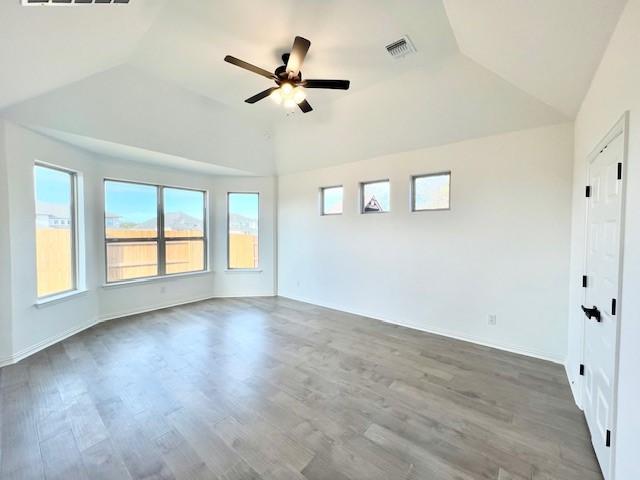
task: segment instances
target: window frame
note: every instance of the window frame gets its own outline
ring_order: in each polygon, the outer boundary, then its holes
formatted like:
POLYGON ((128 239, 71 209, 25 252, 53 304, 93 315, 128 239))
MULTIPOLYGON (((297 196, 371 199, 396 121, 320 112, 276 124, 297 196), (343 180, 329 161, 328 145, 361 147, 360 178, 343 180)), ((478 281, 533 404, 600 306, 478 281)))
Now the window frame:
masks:
POLYGON ((389 178, 385 178, 387 179, 382 179, 367 181, 360 182, 360 195, 359 193, 360 201, 360 214, 383 214, 391 212, 391 182, 389 178), (364 191, 366 185, 376 184, 379 183, 388 183, 389 187, 389 211, 365 211, 364 191))
POLYGON ((344 214, 344 185, 332 185, 330 186, 320 187, 320 216, 338 216, 344 214), (341 211, 338 213, 325 213, 325 204, 324 200, 325 196, 325 191, 328 189, 334 189, 337 188, 342 188, 342 194, 341 211))
POLYGON ((424 174, 414 175, 411 176, 410 181, 411 186, 410 191, 410 204, 412 213, 422 212, 443 211, 451 210, 451 180, 452 174, 450 170, 448 171, 443 171, 424 174), (444 208, 420 209, 416 209, 416 180, 422 178, 432 177, 439 176, 444 176, 444 175, 448 176, 449 180, 449 184, 448 207, 444 208))
POLYGON ((260 192, 254 191, 228 191, 226 195, 226 237, 227 251, 226 270, 231 272, 242 271, 248 272, 261 270, 261 256, 260 252, 262 251, 261 242, 261 231, 260 211, 261 205, 260 192), (257 220, 258 224, 258 261, 255 267, 251 268, 239 268, 231 267, 230 262, 230 205, 229 199, 232 194, 250 194, 257 195, 258 201, 258 216, 257 220))
POLYGON ((196 188, 120 179, 105 177, 103 181, 103 228, 104 250, 104 277, 106 286, 122 284, 135 283, 142 281, 194 274, 199 274, 209 271, 209 249, 208 220, 209 211, 208 204, 208 191, 196 188), (107 182, 113 182, 156 187, 156 197, 157 237, 130 238, 107 238, 106 211, 106 190, 107 182), (203 194, 203 237, 165 237, 164 189, 171 189, 193 191, 203 194), (157 244, 157 274, 122 280, 110 281, 108 273, 108 244, 133 243, 131 242, 157 244), (203 269, 174 273, 166 273, 166 245, 174 241, 190 241, 203 241, 203 269))
POLYGON ((38 295, 37 243, 38 241, 34 242, 35 247, 36 269, 35 275, 36 283, 36 302, 40 303, 63 296, 66 296, 80 291, 79 281, 80 277, 79 247, 80 241, 78 227, 78 183, 79 171, 47 162, 35 160, 33 165, 34 209, 34 234, 37 234, 37 186, 35 172, 36 167, 46 168, 51 170, 55 170, 69 175, 71 180, 70 183, 71 188, 70 195, 71 203, 70 208, 71 220, 71 250, 72 266, 71 270, 72 278, 72 284, 70 289, 49 294, 42 296, 38 295))

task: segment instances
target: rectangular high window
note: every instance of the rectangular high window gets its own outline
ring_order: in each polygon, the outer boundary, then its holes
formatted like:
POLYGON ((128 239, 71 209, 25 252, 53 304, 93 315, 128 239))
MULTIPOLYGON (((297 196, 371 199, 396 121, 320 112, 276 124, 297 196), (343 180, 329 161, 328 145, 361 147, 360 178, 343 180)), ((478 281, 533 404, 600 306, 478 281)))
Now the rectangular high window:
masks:
POLYGON ((421 175, 412 177, 412 211, 446 210, 450 208, 450 172, 442 172, 433 174, 421 175))
POLYGON ((259 265, 259 193, 228 193, 228 269, 257 269, 259 265))
POLYGON ((321 188, 321 215, 339 215, 343 213, 343 186, 334 186, 332 187, 327 187, 321 188))
POLYGON ((206 270, 207 252, 206 225, 206 192, 196 190, 110 180, 105 180, 105 229, 107 282, 109 283, 206 270))
POLYGON ((381 181, 365 182, 361 183, 361 213, 384 213, 390 211, 390 184, 389 180, 379 180, 381 181))
POLYGON ((75 290, 77 284, 76 223, 76 173, 64 169, 41 164, 35 164, 34 173, 36 216, 36 251, 37 295, 40 299, 75 290))

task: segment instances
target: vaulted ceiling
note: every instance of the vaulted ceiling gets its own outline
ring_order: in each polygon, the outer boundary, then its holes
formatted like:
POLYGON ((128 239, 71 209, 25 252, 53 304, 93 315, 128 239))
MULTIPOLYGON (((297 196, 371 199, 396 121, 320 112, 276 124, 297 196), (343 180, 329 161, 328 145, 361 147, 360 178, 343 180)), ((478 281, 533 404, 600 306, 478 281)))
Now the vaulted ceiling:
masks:
POLYGON ((273 174, 314 168, 509 131, 568 121, 575 116, 626 0, 385 0, 284 0, 229 2, 218 0, 131 0, 129 4, 67 7, 21 7, 19 0, 6 0, 0 6, 0 106, 4 117, 59 139, 99 153, 222 174, 273 174), (350 91, 308 91, 314 112, 287 111, 267 100, 251 106, 242 100, 270 86, 269 81, 221 61, 228 53, 270 70, 281 64, 280 55, 288 51, 295 35, 307 36, 313 43, 302 70, 306 78, 347 78, 353 83, 350 91), (385 45, 408 34, 418 52, 399 60, 389 57, 385 45))

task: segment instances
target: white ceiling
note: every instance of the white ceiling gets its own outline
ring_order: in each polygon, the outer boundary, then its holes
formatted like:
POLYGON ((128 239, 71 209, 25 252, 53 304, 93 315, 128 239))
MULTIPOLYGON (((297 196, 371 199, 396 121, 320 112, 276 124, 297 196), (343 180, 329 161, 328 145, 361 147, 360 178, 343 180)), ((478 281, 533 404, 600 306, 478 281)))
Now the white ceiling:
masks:
POLYGON ((198 172, 204 172, 214 175, 248 176, 249 172, 197 161, 160 152, 150 150, 79 135, 47 128, 34 127, 34 131, 69 144, 74 145, 102 156, 123 159, 128 159, 147 164, 198 172))
POLYGON ((462 53, 468 56, 524 90, 573 118, 576 114, 627 0, 444 0, 447 13, 462 53))
MULTIPOLYGON (((209 171, 214 166, 262 175, 272 174, 275 170, 272 144, 269 134, 249 117, 223 104, 181 88, 172 83, 125 64, 97 74, 4 110, 4 116, 10 120, 34 130, 64 132, 71 134, 64 140, 85 148, 87 138, 95 139, 97 145, 122 144, 121 154, 134 151, 146 150, 148 158, 162 154, 202 163, 203 171, 209 171), (84 139, 81 144, 73 139, 84 139)), ((124 157, 139 161, 140 155, 124 157)))
POLYGON ((133 0, 127 5, 103 5, 68 7, 22 6, 20 0, 2 0, 0 10, 0 107, 15 103, 115 66, 127 60, 153 22, 157 13, 164 4, 166 0, 133 0))
MULTIPOLYGON (((160 14, 130 61, 136 66, 172 80, 178 85, 236 107, 250 109, 242 100, 273 85, 268 80, 222 62, 225 55, 230 54, 271 71, 282 64, 281 55, 290 50, 295 35, 300 34, 311 40, 312 45, 302 70, 306 78, 345 78, 351 80, 352 91, 358 91, 412 69, 431 65, 448 56, 457 52, 457 46, 441 1, 407 0, 396 2, 377 0, 284 0, 231 2, 188 0, 168 4, 160 14), (407 33, 420 48, 420 55, 398 62, 389 57, 384 47, 402 36, 407 33)), ((315 92, 309 92, 310 101, 322 98, 324 106, 327 100, 344 96, 343 92, 315 92)), ((272 120, 281 118, 282 110, 267 109, 272 120)))
POLYGON ((262 174, 302 170, 497 133, 567 121, 575 115, 626 0, 372 0, 247 0, 239 3, 216 0, 131 0, 128 5, 65 7, 20 7, 18 0, 4 0, 0 6, 0 107, 12 105, 1 113, 8 119, 51 133, 86 148, 141 161, 145 159, 174 166, 183 158, 185 169, 202 164, 202 170, 262 174), (350 92, 310 90, 307 97, 316 110, 306 115, 275 106, 268 99, 251 106, 242 100, 272 85, 267 79, 222 62, 228 53, 271 71, 281 63, 279 56, 289 49, 295 34, 309 38, 313 42, 303 69, 304 78, 347 78, 353 83, 350 92), (408 33, 418 53, 398 61, 389 57, 384 46, 408 33))

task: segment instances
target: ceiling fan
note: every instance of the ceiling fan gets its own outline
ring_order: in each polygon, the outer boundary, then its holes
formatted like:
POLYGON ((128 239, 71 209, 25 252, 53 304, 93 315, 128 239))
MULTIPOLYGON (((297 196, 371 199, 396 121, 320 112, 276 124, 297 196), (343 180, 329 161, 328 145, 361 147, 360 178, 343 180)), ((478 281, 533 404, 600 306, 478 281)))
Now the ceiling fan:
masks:
POLYGON ((285 107, 290 108, 297 104, 304 114, 313 110, 306 98, 305 88, 349 90, 350 80, 325 80, 311 79, 303 80, 301 68, 311 44, 309 40, 296 35, 291 51, 282 55, 283 64, 272 73, 266 70, 229 55, 223 59, 227 62, 265 77, 276 82, 276 86, 265 90, 245 100, 246 103, 253 104, 269 96, 278 104, 283 103, 285 107))

